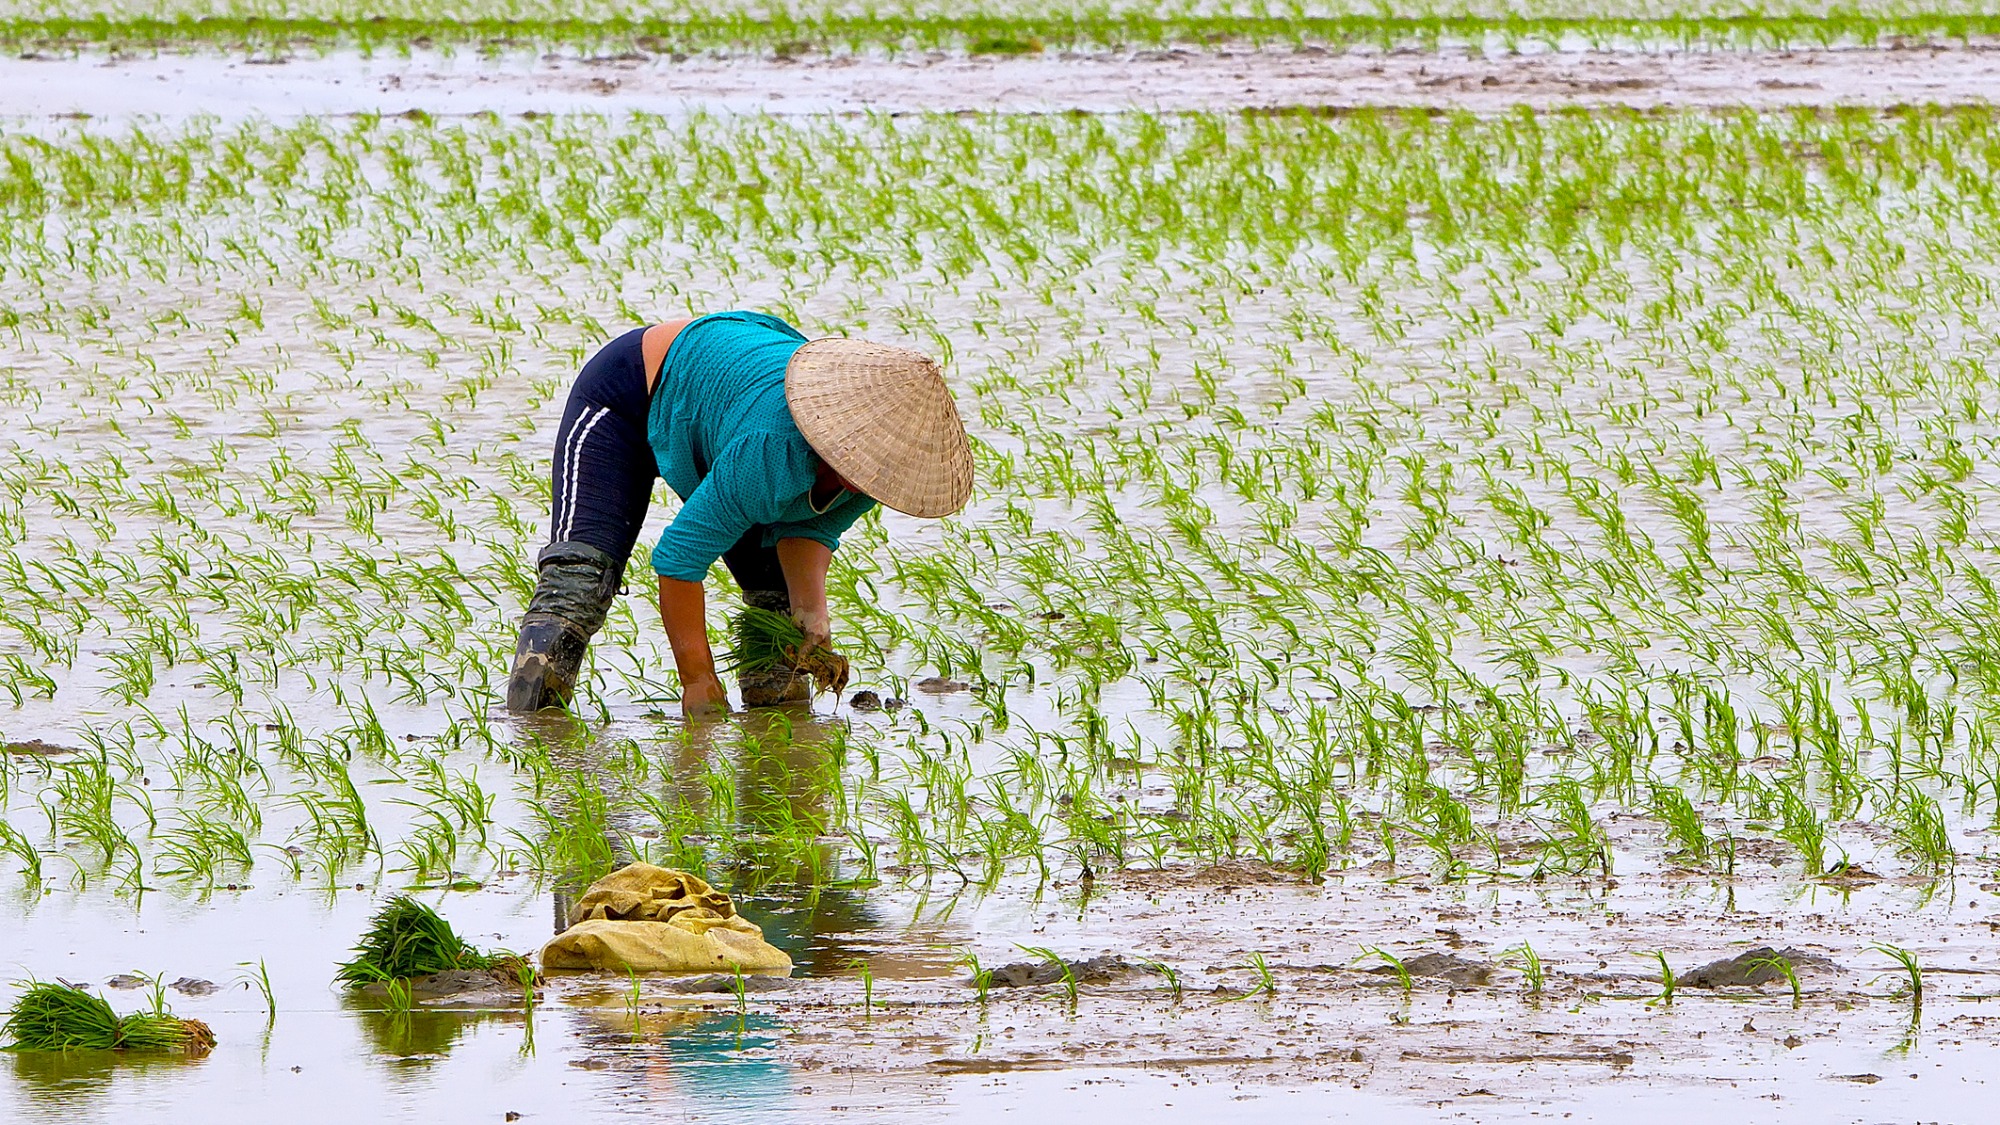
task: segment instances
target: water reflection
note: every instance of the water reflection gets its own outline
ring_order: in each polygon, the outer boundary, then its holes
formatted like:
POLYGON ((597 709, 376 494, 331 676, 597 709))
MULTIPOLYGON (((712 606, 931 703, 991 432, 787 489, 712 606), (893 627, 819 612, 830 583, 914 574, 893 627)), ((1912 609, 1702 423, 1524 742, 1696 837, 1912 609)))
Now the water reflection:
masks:
POLYGON ((693 872, 730 892, 740 910, 807 976, 851 974, 862 959, 881 978, 941 977, 955 971, 954 931, 940 920, 898 926, 876 897, 883 894, 846 860, 844 774, 848 759, 849 724, 800 707, 757 709, 717 722, 690 724, 664 718, 644 727, 625 722, 599 728, 558 715, 517 730, 540 745, 562 780, 547 794, 558 836, 586 823, 599 835, 585 846, 572 838, 563 848, 602 856, 586 875, 557 890, 551 911, 561 919, 573 891, 617 865, 636 859, 693 872))
POLYGON ((71 1119, 89 1111, 90 1104, 110 1095, 118 1077, 171 1069, 202 1066, 203 1059, 175 1055, 80 1049, 65 1051, 5 1051, 18 1086, 47 1108, 61 1107, 64 1112, 58 1116, 71 1119))
POLYGON ((521 1012, 484 1009, 429 1009, 418 1007, 402 1010, 392 1009, 378 999, 347 993, 342 995, 342 1006, 353 1015, 372 1054, 413 1061, 444 1058, 476 1025, 495 1019, 517 1022, 522 1018, 521 1012))
POLYGON ((768 1056, 783 1028, 776 1016, 758 1013, 717 1012, 680 1008, 631 1014, 613 1007, 577 1009, 579 1037, 624 1092, 650 1099, 677 1098, 686 1109, 759 1112, 777 1120, 793 1098, 793 1068, 768 1056))

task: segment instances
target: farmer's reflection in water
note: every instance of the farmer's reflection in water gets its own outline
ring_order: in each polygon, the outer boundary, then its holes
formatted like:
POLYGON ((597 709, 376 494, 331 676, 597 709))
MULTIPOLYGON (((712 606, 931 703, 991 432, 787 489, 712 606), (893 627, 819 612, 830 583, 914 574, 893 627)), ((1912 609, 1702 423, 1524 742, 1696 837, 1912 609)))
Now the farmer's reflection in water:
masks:
MULTIPOLYGON (((845 882, 836 845, 822 842, 829 833, 845 756, 846 724, 819 719, 802 707, 754 711, 731 723, 695 726, 665 745, 637 748, 652 761, 651 783, 628 799, 610 799, 605 846, 610 865, 636 859, 698 873, 730 892, 739 910, 762 927, 765 939, 793 958, 795 976, 825 975, 846 970, 855 952, 850 940, 882 925, 858 888, 845 882)), ((675 1097, 734 1111, 787 1101, 792 1093, 792 1069, 756 1050, 774 1045, 781 1022, 770 1014, 736 1010, 734 996, 717 992, 710 1011, 689 995, 685 1004, 663 1005, 651 989, 637 1010, 624 1003, 625 980, 608 981, 621 995, 560 1009, 582 1042, 609 1071, 605 1079, 647 1097, 675 1097)), ((558 769, 583 769, 595 761, 599 780, 617 784, 602 771, 630 758, 631 744, 618 751, 580 739, 553 753, 558 769)))
POLYGON ((551 762, 557 774, 578 780, 549 799, 551 835, 565 837, 550 857, 573 872, 557 890, 553 917, 566 917, 571 894, 616 867, 635 859, 700 875, 730 894, 740 911, 763 928, 765 939, 792 957, 795 976, 826 975, 842 971, 856 954, 847 938, 880 928, 881 921, 841 866, 839 843, 828 843, 846 755, 847 725, 796 707, 754 710, 728 723, 675 726, 672 740, 648 744, 634 739, 571 737, 547 739, 551 762))

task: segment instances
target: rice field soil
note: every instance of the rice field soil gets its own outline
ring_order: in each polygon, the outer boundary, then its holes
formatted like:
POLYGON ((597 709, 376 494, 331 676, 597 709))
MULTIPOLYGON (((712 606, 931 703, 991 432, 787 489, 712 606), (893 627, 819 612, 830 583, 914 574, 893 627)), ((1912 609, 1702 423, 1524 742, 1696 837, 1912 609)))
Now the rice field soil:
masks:
POLYGON ((434 49, 365 55, 351 49, 272 60, 217 54, 0 58, 0 104, 22 117, 69 116, 166 118, 425 113, 447 115, 646 111, 674 117, 691 112, 803 115, 885 112, 1217 111, 1410 107, 1502 114, 1517 108, 1757 108, 1993 104, 1995 52, 1984 48, 1515 53, 1370 53, 1224 48, 1198 50, 1015 56, 824 57, 813 59, 734 57, 687 59, 630 52, 586 57, 528 52, 467 59, 434 49))
POLYGON ((1888 110, 1270 114, 402 117, 41 123, 0 132, 0 402, 0 843, 10 957, 45 980, 199 979, 174 1010, 214 1026, 219 1046, 200 1062, 15 1054, 0 1073, 0 1116, 33 1121, 196 1103, 247 1119, 278 1098, 376 1117, 708 1113, 820 1120, 844 1106, 884 1119, 1172 1103, 1241 1115, 1662 1116, 1709 1104, 1739 1120, 1788 1104, 1817 1120, 1969 1116, 1991 1068, 2000 886, 1994 499, 2000 120, 1983 107, 1888 110), (964 516, 937 524, 871 515, 840 551, 829 588, 855 687, 913 703, 873 712, 840 701, 689 727, 636 563, 567 718, 507 719, 496 700, 543 527, 549 434, 576 366, 612 333, 645 321, 741 305, 938 354, 974 434, 981 488, 964 516), (801 965, 795 985, 563 977, 471 1014, 340 989, 334 971, 384 902, 410 893, 478 949, 534 949, 553 929, 557 897, 633 857, 711 879, 801 965), (1749 952, 1766 983, 1711 989, 1702 966, 1749 952), (1047 984, 1005 987, 1009 962, 1071 966, 1047 984))

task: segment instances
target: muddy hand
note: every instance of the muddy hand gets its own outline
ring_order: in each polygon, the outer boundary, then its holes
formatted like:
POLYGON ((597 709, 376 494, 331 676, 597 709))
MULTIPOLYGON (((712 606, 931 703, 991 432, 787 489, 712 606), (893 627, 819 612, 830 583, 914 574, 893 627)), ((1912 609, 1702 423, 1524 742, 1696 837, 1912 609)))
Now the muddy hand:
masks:
POLYGON ((726 689, 718 678, 708 677, 683 683, 682 704, 684 718, 690 719, 722 716, 729 713, 730 707, 726 689))
POLYGON ((825 609, 809 610, 795 608, 790 612, 793 620, 804 634, 804 640, 799 647, 799 656, 804 658, 816 650, 831 650, 829 615, 825 609))

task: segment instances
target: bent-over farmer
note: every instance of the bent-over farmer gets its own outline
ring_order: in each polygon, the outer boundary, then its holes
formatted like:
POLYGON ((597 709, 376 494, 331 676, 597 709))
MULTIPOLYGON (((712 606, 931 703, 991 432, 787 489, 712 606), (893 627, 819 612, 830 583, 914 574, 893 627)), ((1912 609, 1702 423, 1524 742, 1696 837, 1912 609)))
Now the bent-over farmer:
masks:
MULTIPOLYGON (((685 714, 728 708, 707 638, 703 580, 720 557, 752 606, 791 614, 812 647, 829 643, 826 572, 842 533, 877 502, 915 517, 941 517, 958 511, 970 495, 973 473, 969 445, 953 399, 934 362, 916 352, 855 339, 807 339, 786 321, 740 310, 635 329, 615 339, 585 364, 571 392, 555 442, 550 544, 538 556, 539 579, 522 624, 506 697, 510 710, 527 711, 569 703, 587 643, 604 621, 645 518, 654 481, 662 477, 684 502, 652 552, 661 615, 681 680, 685 714)), ((808 677, 781 669, 741 676, 742 703, 752 707, 809 699, 808 677)))

